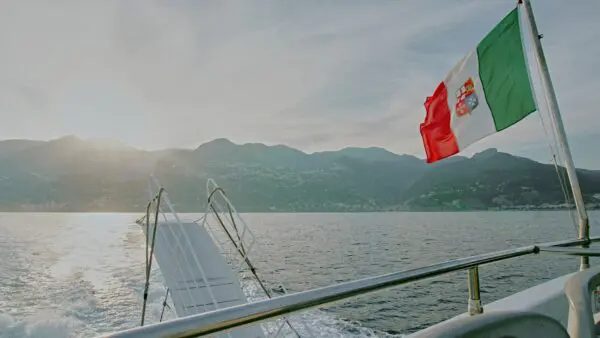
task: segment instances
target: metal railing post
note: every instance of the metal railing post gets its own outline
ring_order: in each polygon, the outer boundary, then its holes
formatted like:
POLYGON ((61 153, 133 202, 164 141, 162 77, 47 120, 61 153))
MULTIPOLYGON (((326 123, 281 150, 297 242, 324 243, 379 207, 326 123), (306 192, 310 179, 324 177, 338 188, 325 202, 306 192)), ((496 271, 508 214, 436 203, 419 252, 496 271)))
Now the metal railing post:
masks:
MULTIPOLYGON (((542 36, 538 30, 531 4, 529 0, 522 1, 528 18, 530 31, 531 32, 534 54, 540 71, 542 86, 544 88, 548 104, 548 112, 553 122, 558 140, 564 155, 565 165, 575 204, 579 219, 579 239, 589 239, 589 220, 582 192, 578 179, 570 148, 568 143, 565 129, 558 104, 553 84, 550 77, 549 71, 541 41, 542 36)), ((580 271, 589 268, 589 257, 585 256, 581 256, 580 261, 580 271)), ((584 249, 587 246, 583 245, 584 249)))
POLYGON ((479 279, 478 266, 475 266, 468 269, 468 290, 469 294, 468 305, 468 312, 470 316, 471 316, 483 313, 483 309, 480 297, 480 288, 479 279))

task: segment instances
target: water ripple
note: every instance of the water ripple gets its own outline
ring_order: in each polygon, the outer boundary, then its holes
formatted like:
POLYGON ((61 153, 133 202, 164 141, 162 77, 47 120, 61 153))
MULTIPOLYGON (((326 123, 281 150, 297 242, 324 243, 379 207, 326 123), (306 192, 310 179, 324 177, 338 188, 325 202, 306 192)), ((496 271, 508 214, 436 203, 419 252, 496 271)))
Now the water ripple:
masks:
MULTIPOLYGON (((144 278, 144 253, 143 236, 133 221, 137 215, 129 214, 2 214, 0 221, 0 318, 0 337, 68 337, 91 336, 139 326, 144 278)), ((515 246, 574 237, 567 212, 491 212, 486 213, 398 213, 342 214, 251 214, 243 216, 259 240, 253 259, 261 276, 267 281, 280 280, 293 292, 379 274, 408 269, 464 256, 506 248, 508 242, 515 246)), ((466 272, 459 272, 331 305, 324 308, 292 316, 293 321, 304 320, 318 337, 390 337, 412 332, 466 311, 466 272)), ((539 255, 483 266, 480 270, 484 302, 488 302, 576 269, 578 260, 567 257, 539 255)), ((155 265, 151 278, 148 309, 148 322, 158 322, 165 290, 159 270, 155 265)), ((252 280, 244 280, 246 294, 252 295, 252 280)), ((175 315, 166 311, 167 320, 175 315)))

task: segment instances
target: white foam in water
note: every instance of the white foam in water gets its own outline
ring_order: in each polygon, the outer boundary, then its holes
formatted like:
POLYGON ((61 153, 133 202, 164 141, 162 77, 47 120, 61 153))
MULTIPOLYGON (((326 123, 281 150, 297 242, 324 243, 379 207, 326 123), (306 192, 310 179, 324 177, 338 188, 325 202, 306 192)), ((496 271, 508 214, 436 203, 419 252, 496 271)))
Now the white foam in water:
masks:
MULTIPOLYGON (((61 226, 47 227, 44 217, 42 224, 20 221, 0 223, 1 234, 8 238, 0 248, 0 256, 12 258, 8 260, 0 260, 0 294, 4 295, 0 300, 0 338, 54 338, 89 337, 139 326, 144 284, 144 253, 143 236, 137 225, 121 226, 126 222, 107 219, 99 223, 107 228, 102 229, 119 238, 107 248, 78 245, 77 240, 69 237, 75 232, 84 230, 97 225, 82 226, 77 218, 71 223, 65 222, 62 216, 53 215, 61 226), (16 223, 23 225, 19 227, 8 226, 16 223), (32 237, 36 230, 41 234, 32 237), (30 253, 35 249, 36 255, 30 253), (121 249, 112 250, 116 246, 121 249)), ((290 316, 290 320, 302 337, 320 337, 386 337, 390 334, 366 328, 359 323, 345 321, 326 311, 315 309, 290 316)), ((149 292, 146 323, 158 323, 166 291, 160 269, 154 260, 149 292)), ((255 281, 243 280, 244 291, 251 301, 259 300, 262 294, 255 281)), ((277 320, 263 324, 267 331, 276 332, 277 320)), ((172 311, 165 309, 164 321, 176 318, 172 311)), ((284 328, 284 336, 295 337, 290 329, 284 328)), ((19 215, 10 217, 24 217, 19 215)))
MULTIPOLYGON (((313 309, 293 315, 289 317, 291 323, 295 329, 299 332, 302 337, 350 337, 354 338, 371 337, 402 337, 405 335, 395 335, 365 327, 356 322, 350 322, 342 320, 331 314, 318 309, 313 309)), ((159 321, 163 300, 166 290, 161 284, 162 278, 159 268, 153 271, 153 278, 154 282, 149 289, 151 289, 148 300, 148 323, 155 323, 159 321)), ((242 287, 244 292, 250 302, 254 302, 266 299, 257 282, 253 279, 242 279, 242 287)), ((277 331, 283 320, 280 319, 262 323, 264 329, 268 334, 272 334, 277 331)), ((284 337, 297 337, 292 331, 284 325, 280 333, 284 337)), ((174 312, 165 308, 164 321, 176 318, 174 312)))
MULTIPOLYGON (((295 329, 300 333, 302 337, 400 337, 404 335, 394 335, 361 326, 360 323, 355 323, 341 320, 330 314, 318 309, 314 309, 289 316, 290 322, 295 329)), ((250 302, 253 302, 266 299, 260 287, 256 281, 252 279, 242 279, 242 287, 250 302)), ((282 323, 281 319, 263 323, 263 327, 269 334, 274 334, 282 323)), ((285 333, 284 337, 297 337, 285 324, 281 332, 285 333)))
MULTIPOLYGON (((313 309, 293 315, 289 319, 294 328, 299 332, 302 337, 351 337, 355 338, 364 337, 403 337, 403 335, 394 335, 362 326, 356 322, 350 322, 339 319, 334 315, 318 309, 313 309)), ((151 284, 149 297, 148 312, 148 323, 155 323, 159 321, 163 300, 166 290, 158 280, 162 280, 159 269, 153 270, 153 274, 155 283, 151 284)), ((254 302, 266 299, 257 282, 252 279, 242 279, 242 287, 244 292, 250 302, 254 302)), ((283 320, 280 319, 262 323, 263 327, 269 335, 277 331, 283 320)), ((283 337, 297 337, 294 333, 284 325, 281 331, 283 337)), ((176 318, 175 312, 165 309, 163 320, 170 320, 176 318)))
POLYGON ((53 338, 76 337, 75 332, 80 331, 81 323, 76 320, 63 317, 50 313, 29 318, 23 321, 17 321, 9 315, 5 314, 0 314, 0 338, 15 338, 19 337, 28 338, 53 338))

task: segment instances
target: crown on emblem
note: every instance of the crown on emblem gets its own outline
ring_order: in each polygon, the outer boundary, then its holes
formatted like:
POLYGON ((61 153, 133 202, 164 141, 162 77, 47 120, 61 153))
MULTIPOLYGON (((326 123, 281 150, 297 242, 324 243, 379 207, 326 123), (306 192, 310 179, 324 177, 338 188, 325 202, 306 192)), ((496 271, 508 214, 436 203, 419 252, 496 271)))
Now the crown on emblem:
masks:
POLYGON ((478 98, 475 90, 475 86, 473 81, 470 76, 469 78, 456 92, 456 98, 455 111, 457 116, 461 117, 470 113, 478 106, 478 98))

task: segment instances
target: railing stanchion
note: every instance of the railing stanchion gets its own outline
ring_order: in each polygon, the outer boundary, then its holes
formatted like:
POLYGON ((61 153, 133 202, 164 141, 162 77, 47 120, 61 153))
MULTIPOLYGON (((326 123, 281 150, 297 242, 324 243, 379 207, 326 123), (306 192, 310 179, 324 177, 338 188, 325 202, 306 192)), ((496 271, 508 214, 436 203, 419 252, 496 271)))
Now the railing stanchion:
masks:
POLYGON ((468 289, 469 293, 468 306, 468 312, 470 316, 471 316, 483 313, 483 309, 480 297, 480 288, 478 266, 475 266, 468 269, 468 289))

